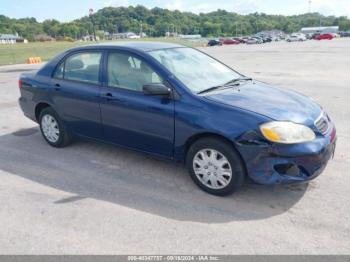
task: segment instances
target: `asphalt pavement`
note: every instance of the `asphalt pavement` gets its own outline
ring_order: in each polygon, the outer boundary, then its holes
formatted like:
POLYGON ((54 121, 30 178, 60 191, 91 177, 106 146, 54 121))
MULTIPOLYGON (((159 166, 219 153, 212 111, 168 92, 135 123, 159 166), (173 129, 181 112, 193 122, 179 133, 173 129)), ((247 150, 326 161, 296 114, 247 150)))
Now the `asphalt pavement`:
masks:
POLYGON ((34 69, 39 65, 16 65, 0 67, 0 222, 0 254, 350 254, 350 57, 350 39, 336 39, 331 41, 312 41, 292 43, 281 42, 261 45, 222 46, 202 49, 241 72, 260 80, 309 95, 324 107, 337 126, 338 140, 335 157, 319 177, 308 184, 289 186, 264 186, 248 184, 235 194, 228 197, 215 197, 199 190, 193 183, 182 165, 156 159, 149 156, 112 146, 88 141, 79 141, 66 148, 58 149, 50 147, 41 136, 37 125, 24 117, 17 103, 19 92, 17 84, 19 73, 34 69))

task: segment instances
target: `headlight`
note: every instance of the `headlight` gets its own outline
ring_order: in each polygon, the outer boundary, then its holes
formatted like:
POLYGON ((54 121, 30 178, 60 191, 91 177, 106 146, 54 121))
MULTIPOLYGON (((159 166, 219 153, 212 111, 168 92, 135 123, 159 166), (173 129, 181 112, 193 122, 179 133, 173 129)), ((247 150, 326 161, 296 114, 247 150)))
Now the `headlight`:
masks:
POLYGON ((304 125, 285 121, 274 121, 270 122, 260 125, 260 129, 265 138, 273 142, 288 144, 299 143, 310 141, 315 139, 315 133, 308 127, 304 125))

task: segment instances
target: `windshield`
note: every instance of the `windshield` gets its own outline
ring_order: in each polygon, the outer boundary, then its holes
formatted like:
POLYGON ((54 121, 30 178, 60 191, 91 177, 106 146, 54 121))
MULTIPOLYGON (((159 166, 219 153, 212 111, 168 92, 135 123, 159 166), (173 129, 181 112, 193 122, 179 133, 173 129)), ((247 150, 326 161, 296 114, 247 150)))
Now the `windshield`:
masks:
POLYGON ((170 49, 165 49, 152 51, 148 53, 157 60, 171 72, 194 93, 198 93, 209 88, 222 85, 234 79, 241 77, 240 75, 228 67, 203 53, 191 48, 174 48, 170 49))

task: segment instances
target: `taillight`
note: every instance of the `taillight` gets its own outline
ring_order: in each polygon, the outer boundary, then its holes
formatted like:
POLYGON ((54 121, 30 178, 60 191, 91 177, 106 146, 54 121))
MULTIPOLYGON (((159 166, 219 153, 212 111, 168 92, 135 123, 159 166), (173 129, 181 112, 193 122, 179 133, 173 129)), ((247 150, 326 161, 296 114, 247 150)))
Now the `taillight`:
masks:
POLYGON ((22 79, 19 79, 18 82, 19 89, 23 88, 22 87, 23 82, 22 79))

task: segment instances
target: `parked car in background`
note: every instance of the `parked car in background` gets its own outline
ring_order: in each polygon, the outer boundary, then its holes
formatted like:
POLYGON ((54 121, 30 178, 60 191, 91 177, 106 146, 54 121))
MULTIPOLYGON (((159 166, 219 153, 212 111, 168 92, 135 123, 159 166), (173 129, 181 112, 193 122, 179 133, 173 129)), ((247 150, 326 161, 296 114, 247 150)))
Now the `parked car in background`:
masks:
POLYGON ((276 36, 271 36, 272 41, 275 42, 279 41, 282 39, 280 37, 276 36))
POLYGON ((318 35, 313 39, 317 40, 331 40, 335 37, 331 34, 327 33, 326 34, 322 34, 318 35))
POLYGON ((308 33, 304 36, 306 36, 306 39, 311 40, 309 39, 313 39, 313 35, 315 34, 311 33, 308 33))
POLYGON ((221 44, 228 45, 235 45, 240 44, 240 41, 235 40, 230 38, 227 38, 219 40, 223 43, 221 44))
POLYGON ((297 36, 289 35, 288 37, 287 35, 286 41, 289 42, 299 42, 300 41, 298 37, 297 36))
POLYGON ((350 31, 345 31, 347 32, 340 32, 340 36, 343 37, 350 37, 350 31))
POLYGON ((290 35, 286 38, 287 43, 288 42, 294 42, 301 41, 299 42, 303 41, 306 41, 307 39, 305 35, 301 33, 294 33, 290 35))
POLYGON ((267 36, 263 37, 262 36, 263 43, 267 43, 272 42, 272 38, 267 36))
POLYGON ((314 39, 320 35, 320 33, 313 33, 311 39, 314 39))
POLYGON ((242 40, 246 42, 250 37, 244 36, 246 37, 242 37, 242 40))
POLYGON ((253 38, 257 39, 259 44, 260 44, 264 43, 263 38, 259 36, 254 36, 253 38))
POLYGON ((294 33, 291 35, 295 35, 299 37, 298 38, 302 41, 306 41, 307 39, 306 35, 302 33, 294 33))
POLYGON ((245 43, 246 41, 246 40, 240 37, 234 37, 233 40, 239 41, 241 43, 245 43))
POLYGON ((258 40, 254 38, 249 38, 246 40, 246 44, 258 44, 258 40))
POLYGON ((263 40, 261 38, 257 37, 253 37, 249 38, 246 42, 246 44, 262 44, 263 42, 263 40))
MULTIPOLYGON (((27 72, 22 74, 18 82, 20 90, 19 102, 24 115, 38 123, 43 137, 50 146, 57 147, 67 146, 75 137, 105 142, 167 159, 185 163, 194 182, 206 192, 217 195, 227 195, 238 189, 247 177, 260 184, 273 184, 306 182, 315 178, 323 171, 335 151, 336 135, 335 126, 321 106, 308 97, 292 91, 271 86, 244 76, 222 63, 198 50, 180 45, 168 43, 142 42, 126 42, 117 44, 106 43, 73 48, 55 57, 36 72, 27 72)), ((60 162, 58 153, 56 160, 60 162)))
POLYGON ((219 41, 221 40, 216 39, 212 39, 208 41, 207 46, 221 46, 222 44, 223 43, 219 41))

